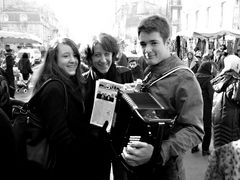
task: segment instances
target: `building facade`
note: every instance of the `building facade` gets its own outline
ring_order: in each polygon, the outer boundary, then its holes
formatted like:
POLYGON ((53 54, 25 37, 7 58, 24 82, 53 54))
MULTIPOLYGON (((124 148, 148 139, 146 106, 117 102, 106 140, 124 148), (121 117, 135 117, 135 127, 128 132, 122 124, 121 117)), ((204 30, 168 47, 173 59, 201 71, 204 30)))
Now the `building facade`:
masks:
POLYGON ((60 26, 57 19, 52 11, 46 6, 39 6, 38 4, 32 3, 22 0, 0 0, 0 28, 1 30, 21 32, 32 34, 38 37, 46 44, 52 39, 58 35, 60 28, 60 26))
POLYGON ((141 20, 146 17, 152 15, 156 14, 161 15, 167 17, 172 26, 172 30, 174 33, 180 30, 181 28, 181 8, 182 10, 181 0, 160 0, 162 1, 156 0, 115 0, 115 32, 117 36, 121 39, 127 40, 133 43, 136 41, 137 37, 137 27, 141 20))
POLYGON ((231 29, 236 30, 240 30, 240 0, 211 0, 191 1, 183 0, 182 21, 182 30, 189 31, 215 31, 225 29, 229 30, 231 29))
MULTIPOLYGON (((212 33, 220 31, 232 31, 238 33, 240 36, 240 0, 205 0, 193 1, 183 0, 182 5, 183 3, 182 16, 182 32, 193 32, 208 33, 212 33)), ((224 44, 229 47, 229 52, 232 53, 236 51, 236 49, 240 48, 240 41, 238 38, 231 35, 225 35, 218 38, 212 38, 206 39, 206 42, 211 44, 210 45, 206 44, 206 51, 208 51, 208 48, 213 48, 215 49, 219 47, 219 45, 224 44), (212 45, 213 43, 213 47, 209 47, 212 45)))

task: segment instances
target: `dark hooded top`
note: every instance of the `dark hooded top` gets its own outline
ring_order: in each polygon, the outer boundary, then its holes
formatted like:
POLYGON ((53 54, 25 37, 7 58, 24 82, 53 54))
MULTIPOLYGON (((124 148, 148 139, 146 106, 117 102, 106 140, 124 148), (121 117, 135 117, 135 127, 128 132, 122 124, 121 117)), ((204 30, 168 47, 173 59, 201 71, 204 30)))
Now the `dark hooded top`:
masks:
POLYGON ((211 116, 212 110, 213 94, 214 92, 212 86, 210 82, 213 78, 213 76, 211 72, 212 67, 212 63, 210 62, 205 62, 201 64, 196 74, 196 77, 201 87, 204 104, 204 108, 203 117, 204 125, 208 127, 211 127, 211 116))

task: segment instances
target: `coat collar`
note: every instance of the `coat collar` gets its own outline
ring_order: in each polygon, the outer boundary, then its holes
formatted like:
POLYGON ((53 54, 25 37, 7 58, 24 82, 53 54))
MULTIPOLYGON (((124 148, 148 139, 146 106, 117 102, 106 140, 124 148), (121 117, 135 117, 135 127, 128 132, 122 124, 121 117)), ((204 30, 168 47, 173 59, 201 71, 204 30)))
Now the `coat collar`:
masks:
POLYGON ((169 57, 168 58, 163 60, 157 64, 152 66, 148 66, 145 71, 144 73, 145 77, 146 80, 147 76, 155 77, 156 78, 162 75, 173 68, 177 66, 185 65, 184 62, 181 61, 177 56, 173 55, 169 57))

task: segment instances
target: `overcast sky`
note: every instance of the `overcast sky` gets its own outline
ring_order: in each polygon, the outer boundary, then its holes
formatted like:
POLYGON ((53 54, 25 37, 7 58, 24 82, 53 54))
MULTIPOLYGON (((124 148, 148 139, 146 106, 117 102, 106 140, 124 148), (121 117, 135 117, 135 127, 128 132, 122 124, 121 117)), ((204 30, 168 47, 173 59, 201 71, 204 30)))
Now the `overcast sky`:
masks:
MULTIPOLYGON (((114 4, 115 0, 36 0, 39 4, 44 3, 49 5, 59 19, 60 23, 68 27, 70 32, 70 36, 77 41, 85 41, 90 38, 94 34, 100 32, 104 32, 111 33, 113 25, 114 19, 114 12, 115 8, 114 4)), ((33 1, 29 0, 27 1, 33 1)))

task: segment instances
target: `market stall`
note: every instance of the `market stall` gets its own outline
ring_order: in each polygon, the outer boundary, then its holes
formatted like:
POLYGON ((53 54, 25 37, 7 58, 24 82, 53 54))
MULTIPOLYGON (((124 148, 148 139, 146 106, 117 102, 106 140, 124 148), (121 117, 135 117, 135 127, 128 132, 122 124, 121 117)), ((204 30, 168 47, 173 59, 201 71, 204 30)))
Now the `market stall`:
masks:
POLYGON ((236 50, 240 48, 240 31, 238 30, 218 30, 220 31, 210 32, 193 32, 193 37, 197 37, 203 39, 207 39, 209 43, 210 41, 215 43, 214 49, 217 49, 221 44, 225 44, 227 46, 227 50, 229 54, 232 54, 236 52, 236 50))
POLYGON ((31 43, 35 43, 42 44, 42 40, 36 36, 32 34, 24 33, 20 32, 6 31, 0 30, 0 40, 1 44, 15 44, 15 43, 19 44, 24 43, 24 44, 31 43))

